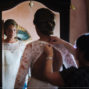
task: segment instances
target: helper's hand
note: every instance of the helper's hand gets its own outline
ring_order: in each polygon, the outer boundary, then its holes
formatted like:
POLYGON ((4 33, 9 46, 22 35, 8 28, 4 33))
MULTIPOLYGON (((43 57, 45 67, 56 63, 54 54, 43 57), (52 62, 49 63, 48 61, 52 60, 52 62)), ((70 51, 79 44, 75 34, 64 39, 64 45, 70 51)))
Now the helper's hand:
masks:
POLYGON ((44 51, 48 57, 53 57, 53 49, 51 45, 46 44, 44 48, 44 51))
POLYGON ((51 37, 50 43, 53 44, 62 44, 62 40, 60 38, 56 37, 51 37))

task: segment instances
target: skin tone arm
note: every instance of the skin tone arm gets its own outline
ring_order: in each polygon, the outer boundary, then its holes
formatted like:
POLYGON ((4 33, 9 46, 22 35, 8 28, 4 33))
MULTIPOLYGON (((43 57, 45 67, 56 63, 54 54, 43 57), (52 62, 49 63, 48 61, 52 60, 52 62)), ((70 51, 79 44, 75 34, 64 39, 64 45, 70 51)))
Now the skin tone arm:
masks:
POLYGON ((46 64, 44 73, 48 81, 49 82, 54 85, 59 86, 63 86, 64 84, 63 80, 59 72, 53 72, 53 65, 52 67, 53 63, 53 60, 49 58, 52 57, 53 57, 53 50, 51 46, 47 45, 45 47, 45 52, 47 56, 46 60, 46 64))

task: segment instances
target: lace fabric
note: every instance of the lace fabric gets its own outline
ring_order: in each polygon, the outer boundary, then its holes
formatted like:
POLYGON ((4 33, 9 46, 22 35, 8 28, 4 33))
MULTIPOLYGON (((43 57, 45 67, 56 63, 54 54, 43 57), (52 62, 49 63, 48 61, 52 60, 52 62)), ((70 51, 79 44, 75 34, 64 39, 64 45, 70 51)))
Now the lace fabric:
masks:
MULTIPOLYGON (((32 42, 31 44, 28 44, 25 50, 22 58, 21 63, 18 74, 16 80, 15 88, 16 88, 20 87, 19 88, 23 87, 25 79, 26 76, 29 70, 30 67, 30 71, 34 65, 34 64, 42 53, 43 53, 44 49, 44 45, 49 43, 42 41, 34 41, 36 42, 32 42)), ((63 59, 63 61, 67 68, 68 67, 73 65, 76 66, 75 62, 74 61, 73 57, 71 57, 71 55, 63 45, 53 45, 51 44, 55 49, 61 52, 63 59)), ((39 89, 43 89, 40 87, 39 85, 39 89)), ((34 84, 33 84, 35 87, 35 84, 33 81, 34 84)), ((29 84, 28 86, 30 86, 29 84)))
POLYGON ((58 45, 54 44, 54 47, 61 52, 62 57, 63 59, 63 63, 66 68, 68 68, 72 66, 77 67, 77 65, 75 61, 74 56, 66 49, 64 45, 58 45))
POLYGON ((3 89, 14 89, 14 85, 16 77, 16 73, 17 74, 20 63, 20 60, 22 56, 24 49, 26 45, 22 42, 20 41, 15 42, 17 43, 5 43, 1 44, 3 45, 3 50, 2 48, 3 54, 2 53, 3 57, 3 64, 2 62, 3 66, 3 89))

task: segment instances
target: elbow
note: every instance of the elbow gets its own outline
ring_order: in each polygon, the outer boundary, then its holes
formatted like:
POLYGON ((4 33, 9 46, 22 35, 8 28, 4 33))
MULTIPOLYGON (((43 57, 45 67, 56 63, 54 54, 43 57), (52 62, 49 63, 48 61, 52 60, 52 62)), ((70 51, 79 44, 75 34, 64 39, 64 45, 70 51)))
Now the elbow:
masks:
POLYGON ((46 72, 44 73, 47 80, 49 80, 51 75, 53 74, 49 72, 46 72))
POLYGON ((46 75, 44 75, 45 77, 47 82, 51 83, 51 84, 55 85, 53 82, 53 73, 47 72, 43 73, 46 75))
POLYGON ((58 72, 46 72, 45 75, 47 82, 51 83, 53 85, 62 87, 63 85, 64 87, 64 82, 62 78, 59 74, 58 72))

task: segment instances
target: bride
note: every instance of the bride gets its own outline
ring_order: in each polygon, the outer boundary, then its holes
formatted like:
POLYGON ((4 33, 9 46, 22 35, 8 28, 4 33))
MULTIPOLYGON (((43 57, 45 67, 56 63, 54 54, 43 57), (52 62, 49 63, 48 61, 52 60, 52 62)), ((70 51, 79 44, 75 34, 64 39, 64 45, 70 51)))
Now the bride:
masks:
MULTIPOLYGON (((42 8, 37 10, 34 16, 34 20, 33 22, 35 26, 38 36, 39 34, 40 39, 31 43, 26 46, 28 47, 26 47, 24 52, 22 58, 20 65, 20 66, 16 79, 15 84, 15 88, 18 89, 23 87, 24 85, 25 78, 27 74, 29 71, 30 68, 31 72, 31 77, 29 77, 27 86, 28 88, 29 89, 57 89, 57 87, 50 84, 45 81, 47 81, 44 75, 45 61, 46 55, 45 57, 44 48, 46 44, 52 45, 53 49, 54 57, 55 60, 53 62, 53 71, 59 71, 62 66, 63 62, 62 64, 62 59, 65 60, 64 55, 67 59, 67 55, 69 59, 69 65, 71 61, 72 64, 70 64, 75 66, 75 61, 74 63, 73 58, 63 45, 60 45, 60 47, 58 47, 55 45, 50 44, 50 40, 51 41, 53 36, 51 36, 53 32, 55 25, 54 19, 55 17, 54 13, 50 11, 51 10, 44 8, 42 8)), ((67 64, 66 62, 66 67, 68 67, 67 64)), ((50 60, 52 59, 50 56, 50 60)))
POLYGON ((2 77, 3 75, 3 89, 14 89, 14 85, 16 77, 20 63, 20 60, 22 55, 25 48, 25 44, 24 44, 20 41, 16 39, 14 38, 16 38, 17 28, 17 24, 13 19, 9 19, 5 21, 4 26, 4 31, 3 29, 5 36, 6 34, 6 39, 5 40, 3 39, 2 47, 3 47, 2 51, 3 57, 2 55, 3 59, 3 65, 2 69, 3 67, 3 72, 1 73, 3 73, 2 77))

